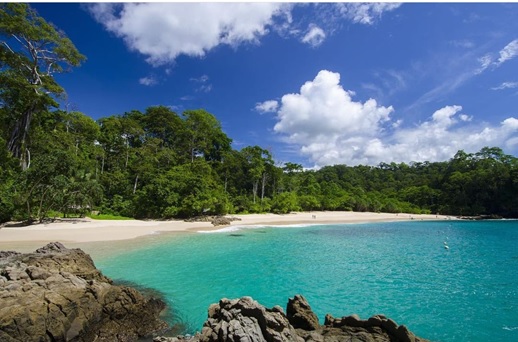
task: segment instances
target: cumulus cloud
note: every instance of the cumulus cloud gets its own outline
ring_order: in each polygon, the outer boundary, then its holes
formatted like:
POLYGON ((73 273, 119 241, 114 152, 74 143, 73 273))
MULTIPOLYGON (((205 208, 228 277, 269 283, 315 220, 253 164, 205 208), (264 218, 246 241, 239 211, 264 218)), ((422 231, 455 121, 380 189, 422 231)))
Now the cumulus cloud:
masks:
POLYGON ((500 90, 516 88, 518 87, 518 82, 503 82, 502 84, 496 87, 490 88, 493 90, 500 90))
POLYGON ((243 44, 259 44, 260 39, 271 32, 275 32, 284 38, 293 37, 316 48, 330 35, 341 27, 344 22, 371 25, 380 19, 383 13, 397 9, 401 4, 391 3, 354 3, 320 4, 314 5, 315 10, 311 17, 300 16, 294 19, 293 8, 307 4, 299 4, 268 2, 236 3, 185 2, 180 3, 95 3, 86 5, 92 16, 108 30, 123 40, 129 48, 146 56, 149 63, 156 66, 174 62, 178 56, 203 57, 210 51, 220 45, 228 45, 236 48, 243 44))
POLYGON ((274 100, 269 100, 261 103, 257 103, 255 107, 256 111, 257 111, 262 114, 262 113, 275 112, 278 108, 278 102, 274 100))
POLYGON ((142 85, 149 86, 156 85, 158 83, 156 79, 155 78, 150 76, 151 77, 143 77, 139 79, 139 83, 142 85))
POLYGON ((518 143, 518 119, 511 117, 494 126, 472 122, 473 117, 462 112, 462 107, 458 105, 446 106, 437 110, 424 122, 412 127, 402 127, 401 119, 392 119, 393 108, 381 106, 372 98, 363 103, 352 99, 353 92, 345 90, 340 83, 340 74, 323 70, 313 80, 305 83, 298 93, 283 95, 277 113, 277 122, 274 127, 274 131, 280 134, 286 142, 298 148, 300 154, 307 157, 318 166, 338 164, 356 165, 361 164, 376 165, 382 162, 440 161, 449 159, 459 150, 476 151, 485 146, 496 146, 509 147, 518 143))
POLYGON ((147 56, 147 61, 152 64, 159 65, 174 61, 180 55, 202 57, 210 50, 221 44, 225 44, 236 47, 244 43, 258 43, 259 39, 269 32, 269 28, 274 22, 274 17, 282 17, 283 12, 289 9, 289 5, 274 3, 135 3, 115 4, 97 3, 89 6, 89 10, 97 21, 104 25, 107 30, 112 32, 123 39, 129 48, 147 56))
POLYGON ((323 29, 314 24, 310 24, 307 32, 301 40, 304 43, 308 44, 313 47, 316 47, 322 44, 326 37, 326 35, 323 29))
POLYGON ((378 19, 382 16, 383 13, 397 9, 402 4, 398 3, 342 3, 338 4, 340 12, 344 17, 350 20, 354 23, 358 23, 370 25, 374 23, 378 19))

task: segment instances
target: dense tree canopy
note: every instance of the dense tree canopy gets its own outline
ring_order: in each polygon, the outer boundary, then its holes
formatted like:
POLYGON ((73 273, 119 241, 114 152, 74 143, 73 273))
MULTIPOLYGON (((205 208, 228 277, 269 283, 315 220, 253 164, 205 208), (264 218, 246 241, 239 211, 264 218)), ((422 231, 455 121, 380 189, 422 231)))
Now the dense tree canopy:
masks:
POLYGON ((298 210, 342 210, 448 214, 453 215, 494 214, 518 218, 518 159, 495 147, 486 147, 475 153, 460 151, 447 162, 380 163, 376 166, 327 166, 317 170, 304 170, 302 165, 290 162, 276 166, 270 151, 259 146, 248 146, 235 151, 216 117, 203 109, 189 110, 179 114, 164 106, 152 106, 143 111, 133 110, 94 121, 86 114, 56 109, 55 96, 64 93, 51 74, 79 64, 84 58, 64 35, 41 18, 25 4, 0 4, 0 185, 0 222, 11 220, 39 220, 59 214, 85 214, 93 210, 108 214, 142 218, 181 218, 207 214, 271 212, 282 213, 298 210))
POLYGON ((7 137, 7 148, 15 157, 20 159, 21 164, 24 169, 28 167, 30 162, 30 153, 28 147, 29 133, 34 116, 50 106, 56 106, 53 96, 63 94, 63 89, 54 81, 53 74, 65 71, 70 67, 79 65, 84 58, 77 50, 71 41, 52 25, 48 23, 26 4, 18 3, 5 3, 0 5, 0 102, 2 104, 5 133, 7 137))

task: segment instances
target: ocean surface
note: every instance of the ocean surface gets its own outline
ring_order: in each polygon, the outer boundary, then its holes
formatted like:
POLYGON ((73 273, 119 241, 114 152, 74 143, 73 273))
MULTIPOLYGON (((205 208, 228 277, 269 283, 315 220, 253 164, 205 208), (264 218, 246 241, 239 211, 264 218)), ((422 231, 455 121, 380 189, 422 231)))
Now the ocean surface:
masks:
POLYGON ((224 297, 233 298, 249 295, 267 307, 278 305, 285 308, 288 298, 298 294, 304 295, 323 324, 326 312, 338 317, 356 313, 363 319, 381 313, 408 327, 419 336, 435 341, 518 341, 518 221, 423 221, 359 224, 272 227, 260 226, 243 229, 225 229, 210 233, 182 234, 158 234, 146 238, 128 248, 113 251, 107 256, 94 258, 95 263, 107 276, 120 281, 127 281, 159 291, 172 309, 167 318, 172 323, 177 323, 188 333, 199 331, 207 316, 207 307, 224 297))

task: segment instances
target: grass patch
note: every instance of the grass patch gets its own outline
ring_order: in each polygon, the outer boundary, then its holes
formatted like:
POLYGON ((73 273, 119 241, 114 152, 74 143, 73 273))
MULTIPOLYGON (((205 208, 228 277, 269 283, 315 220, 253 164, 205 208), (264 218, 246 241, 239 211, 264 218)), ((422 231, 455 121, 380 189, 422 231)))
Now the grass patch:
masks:
POLYGON ((95 220, 134 220, 134 218, 122 216, 107 214, 90 214, 86 216, 88 217, 95 220))

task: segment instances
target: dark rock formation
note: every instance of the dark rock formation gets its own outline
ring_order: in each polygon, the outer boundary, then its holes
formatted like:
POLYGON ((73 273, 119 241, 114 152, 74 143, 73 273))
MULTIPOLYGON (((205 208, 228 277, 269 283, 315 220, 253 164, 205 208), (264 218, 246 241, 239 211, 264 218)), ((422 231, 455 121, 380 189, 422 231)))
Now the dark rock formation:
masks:
POLYGON ((203 327, 200 340, 208 342, 225 341, 275 341, 279 342, 284 341, 298 341, 299 339, 295 330, 290 324, 286 316, 280 307, 275 307, 269 310, 249 297, 241 297, 243 298, 234 300, 222 299, 218 304, 214 304, 209 307, 208 318, 203 327))
POLYGON ((464 220, 498 220, 503 219, 503 217, 495 214, 492 214, 488 215, 484 215, 466 216, 460 216, 457 218, 464 220))
POLYGON ((90 256, 79 249, 68 249, 59 243, 51 243, 33 253, 24 254, 5 252, 0 254, 0 341, 131 341, 167 327, 166 323, 157 318, 166 305, 161 300, 145 297, 135 289, 123 286, 116 286, 96 268, 90 256))
POLYGON ((185 222, 210 222, 215 226, 220 226, 229 225, 234 221, 240 221, 241 219, 237 217, 219 216, 196 216, 198 217, 193 217, 185 220, 185 222))
POLYGON ((312 330, 316 330, 320 327, 318 318, 309 305, 309 304, 303 296, 297 295, 293 299, 289 298, 287 306, 287 317, 292 326, 297 329, 301 329, 309 331, 312 330))
POLYGON ((326 316, 324 325, 319 325, 317 317, 312 311, 307 301, 303 296, 298 295, 289 300, 287 308, 288 316, 284 314, 281 308, 277 306, 271 309, 267 309, 249 297, 234 300, 222 299, 218 304, 214 304, 209 307, 209 317, 205 323, 202 332, 194 336, 158 337, 152 341, 159 342, 180 342, 184 341, 197 342, 235 342, 239 341, 254 342, 275 342, 279 341, 302 342, 398 342, 426 342, 427 340, 417 337, 403 325, 398 325, 392 320, 382 315, 377 315, 363 321, 356 315, 339 318, 333 318, 330 314, 326 316))

